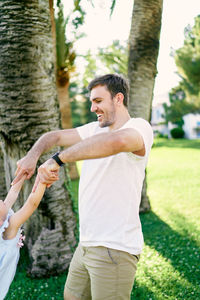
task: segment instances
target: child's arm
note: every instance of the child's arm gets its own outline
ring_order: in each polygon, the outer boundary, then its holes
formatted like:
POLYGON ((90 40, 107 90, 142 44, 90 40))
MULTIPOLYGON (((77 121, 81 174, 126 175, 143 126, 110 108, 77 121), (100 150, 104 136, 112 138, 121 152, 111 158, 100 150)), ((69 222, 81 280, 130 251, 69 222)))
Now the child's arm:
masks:
POLYGON ((16 200, 18 196, 22 186, 27 176, 28 175, 24 175, 15 185, 11 186, 11 187, 4 201, 5 204, 8 210, 12 207, 16 200))
POLYGON ((17 232, 19 228, 33 213, 37 208, 44 194, 46 187, 46 185, 39 182, 39 183, 35 192, 30 194, 28 198, 22 208, 15 213, 10 217, 9 226, 6 233, 9 237, 8 238, 10 239, 16 236, 17 232))

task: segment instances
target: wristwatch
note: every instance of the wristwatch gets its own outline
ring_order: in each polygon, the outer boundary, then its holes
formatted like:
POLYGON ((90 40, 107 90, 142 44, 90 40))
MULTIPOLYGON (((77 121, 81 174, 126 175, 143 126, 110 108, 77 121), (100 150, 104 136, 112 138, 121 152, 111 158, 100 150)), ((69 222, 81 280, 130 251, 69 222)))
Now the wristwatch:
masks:
POLYGON ((60 152, 56 152, 52 157, 52 159, 54 159, 59 166, 63 166, 65 163, 62 161, 61 160, 58 155, 60 154, 60 152))

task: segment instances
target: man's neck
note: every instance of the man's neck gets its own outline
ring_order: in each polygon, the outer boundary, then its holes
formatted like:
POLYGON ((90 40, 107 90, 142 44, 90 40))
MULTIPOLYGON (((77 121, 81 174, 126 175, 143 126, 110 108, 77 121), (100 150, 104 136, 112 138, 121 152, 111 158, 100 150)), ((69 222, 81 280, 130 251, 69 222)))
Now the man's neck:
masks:
POLYGON ((116 121, 110 126, 109 125, 109 129, 110 131, 119 129, 120 128, 131 118, 129 114, 127 109, 126 109, 121 113, 120 114, 120 115, 116 117, 116 121))

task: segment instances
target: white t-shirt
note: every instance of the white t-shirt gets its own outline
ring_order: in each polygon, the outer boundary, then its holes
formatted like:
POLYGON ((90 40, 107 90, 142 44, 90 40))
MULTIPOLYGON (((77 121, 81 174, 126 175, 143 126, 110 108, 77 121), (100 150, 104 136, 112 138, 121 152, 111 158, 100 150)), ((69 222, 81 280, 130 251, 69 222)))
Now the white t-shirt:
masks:
MULTIPOLYGON (((132 254, 137 254, 141 253, 143 242, 143 237, 139 215, 139 207, 141 199, 141 193, 146 166, 149 154, 153 141, 153 132, 149 123, 143 119, 139 118, 133 118, 129 120, 118 130, 126 128, 133 128, 139 132, 143 138, 145 146, 145 156, 141 157, 129 152, 123 152, 103 158, 85 160, 83 163, 79 186, 79 209, 80 231, 80 243, 84 246, 103 246, 128 252, 132 254)), ((98 122, 93 122, 77 128, 79 134, 82 140, 97 134, 110 131, 108 127, 100 128, 98 122)))

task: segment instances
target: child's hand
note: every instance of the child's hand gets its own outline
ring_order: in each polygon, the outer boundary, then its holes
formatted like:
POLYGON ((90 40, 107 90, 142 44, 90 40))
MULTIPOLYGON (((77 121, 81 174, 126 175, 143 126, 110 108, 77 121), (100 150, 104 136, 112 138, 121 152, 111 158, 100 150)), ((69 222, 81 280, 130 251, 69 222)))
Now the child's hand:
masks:
POLYGON ((50 187, 55 181, 59 180, 59 176, 58 174, 60 166, 52 159, 51 158, 49 159, 39 167, 38 172, 35 183, 33 187, 32 192, 36 192, 35 191, 39 182, 43 183, 44 184, 48 187, 50 187))

